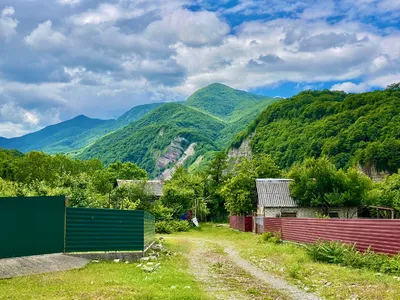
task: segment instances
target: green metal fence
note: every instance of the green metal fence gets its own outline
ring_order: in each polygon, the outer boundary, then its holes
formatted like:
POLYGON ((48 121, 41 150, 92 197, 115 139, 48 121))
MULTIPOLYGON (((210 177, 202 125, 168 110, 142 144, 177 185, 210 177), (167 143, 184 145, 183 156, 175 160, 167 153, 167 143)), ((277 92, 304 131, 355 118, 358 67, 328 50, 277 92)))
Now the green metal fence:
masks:
POLYGON ((0 258, 4 258, 33 255, 64 252, 64 229, 65 207, 65 197, 13 197, 11 198, 0 198, 0 258))
POLYGON ((143 251, 154 241, 155 233, 154 217, 145 211, 135 211, 107 209, 75 208, 66 208, 66 229, 65 252, 109 251, 143 251))

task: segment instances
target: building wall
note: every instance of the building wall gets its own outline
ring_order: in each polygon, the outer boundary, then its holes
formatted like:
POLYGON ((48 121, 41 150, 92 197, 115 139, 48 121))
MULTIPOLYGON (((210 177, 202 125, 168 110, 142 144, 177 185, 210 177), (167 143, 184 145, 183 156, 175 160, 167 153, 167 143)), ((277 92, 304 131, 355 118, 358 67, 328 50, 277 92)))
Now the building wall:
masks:
MULTIPOLYGON (((273 208, 263 207, 259 206, 257 210, 257 214, 266 217, 271 218, 280 217, 282 212, 296 212, 298 218, 316 218, 316 214, 321 212, 321 210, 317 208, 306 208, 302 207, 292 208, 273 208)), ((357 208, 332 208, 330 211, 339 213, 339 218, 344 219, 348 219, 357 218, 357 208)))

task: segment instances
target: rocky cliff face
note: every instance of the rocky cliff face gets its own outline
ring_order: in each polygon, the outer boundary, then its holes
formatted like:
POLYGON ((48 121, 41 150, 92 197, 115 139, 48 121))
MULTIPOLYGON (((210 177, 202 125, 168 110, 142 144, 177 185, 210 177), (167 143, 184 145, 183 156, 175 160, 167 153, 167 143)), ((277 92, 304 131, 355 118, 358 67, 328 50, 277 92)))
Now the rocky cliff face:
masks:
POLYGON ((380 182, 384 181, 386 176, 391 175, 387 172, 378 171, 375 166, 375 165, 368 166, 364 166, 358 165, 358 169, 366 175, 371 178, 372 181, 376 182, 380 182))
POLYGON ((180 137, 175 137, 171 142, 167 149, 165 153, 159 157, 156 161, 156 167, 158 171, 163 173, 157 178, 166 180, 170 180, 176 169, 184 164, 186 160, 195 155, 195 149, 196 143, 189 144, 189 141, 184 138, 180 137))
POLYGON ((243 141, 239 148, 236 149, 234 148, 229 149, 228 154, 228 159, 236 161, 241 158, 243 157, 252 159, 252 152, 251 148, 250 143, 254 135, 255 134, 252 134, 243 141))

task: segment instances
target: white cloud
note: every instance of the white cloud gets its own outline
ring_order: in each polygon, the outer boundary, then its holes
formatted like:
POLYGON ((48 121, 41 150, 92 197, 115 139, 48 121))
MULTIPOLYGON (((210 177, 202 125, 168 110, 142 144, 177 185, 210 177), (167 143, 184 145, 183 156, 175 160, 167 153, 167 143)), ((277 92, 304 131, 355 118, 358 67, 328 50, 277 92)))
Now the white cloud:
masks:
POLYGON ((10 6, 3 9, 0 14, 0 37, 6 38, 10 38, 12 36, 16 34, 16 29, 19 23, 18 19, 13 18, 15 11, 14 7, 10 6))
POLYGON ((187 45, 192 46, 212 45, 220 43, 223 38, 229 33, 229 25, 219 19, 215 13, 206 11, 193 12, 188 10, 177 10, 170 14, 164 16, 162 20, 154 22, 149 25, 144 34, 149 38, 166 42, 167 44, 172 43, 181 42, 187 45))
POLYGON ((59 3, 63 5, 68 5, 73 6, 81 3, 81 0, 58 0, 59 3))
POLYGON ((59 49, 65 45, 68 39, 61 33, 52 29, 52 22, 49 20, 45 22, 38 25, 29 35, 25 37, 25 42, 30 46, 36 49, 41 50, 52 50, 59 49))
POLYGON ((369 87, 367 83, 353 84, 355 83, 349 82, 344 82, 342 83, 333 85, 331 89, 333 91, 343 91, 347 93, 360 93, 368 91, 370 87, 369 87))

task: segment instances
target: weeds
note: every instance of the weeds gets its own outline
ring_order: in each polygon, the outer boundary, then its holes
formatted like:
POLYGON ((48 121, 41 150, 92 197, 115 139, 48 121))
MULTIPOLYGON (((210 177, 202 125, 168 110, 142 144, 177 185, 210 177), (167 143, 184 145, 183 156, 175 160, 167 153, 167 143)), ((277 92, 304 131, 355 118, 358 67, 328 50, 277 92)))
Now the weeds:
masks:
POLYGON ((364 252, 361 252, 357 250, 354 244, 346 244, 341 242, 323 241, 318 241, 317 243, 308 246, 307 249, 308 254, 316 261, 326 262, 333 264, 339 264, 345 266, 350 266, 355 268, 366 269, 382 273, 400 275, 400 255, 392 256, 376 253, 370 249, 364 252))

